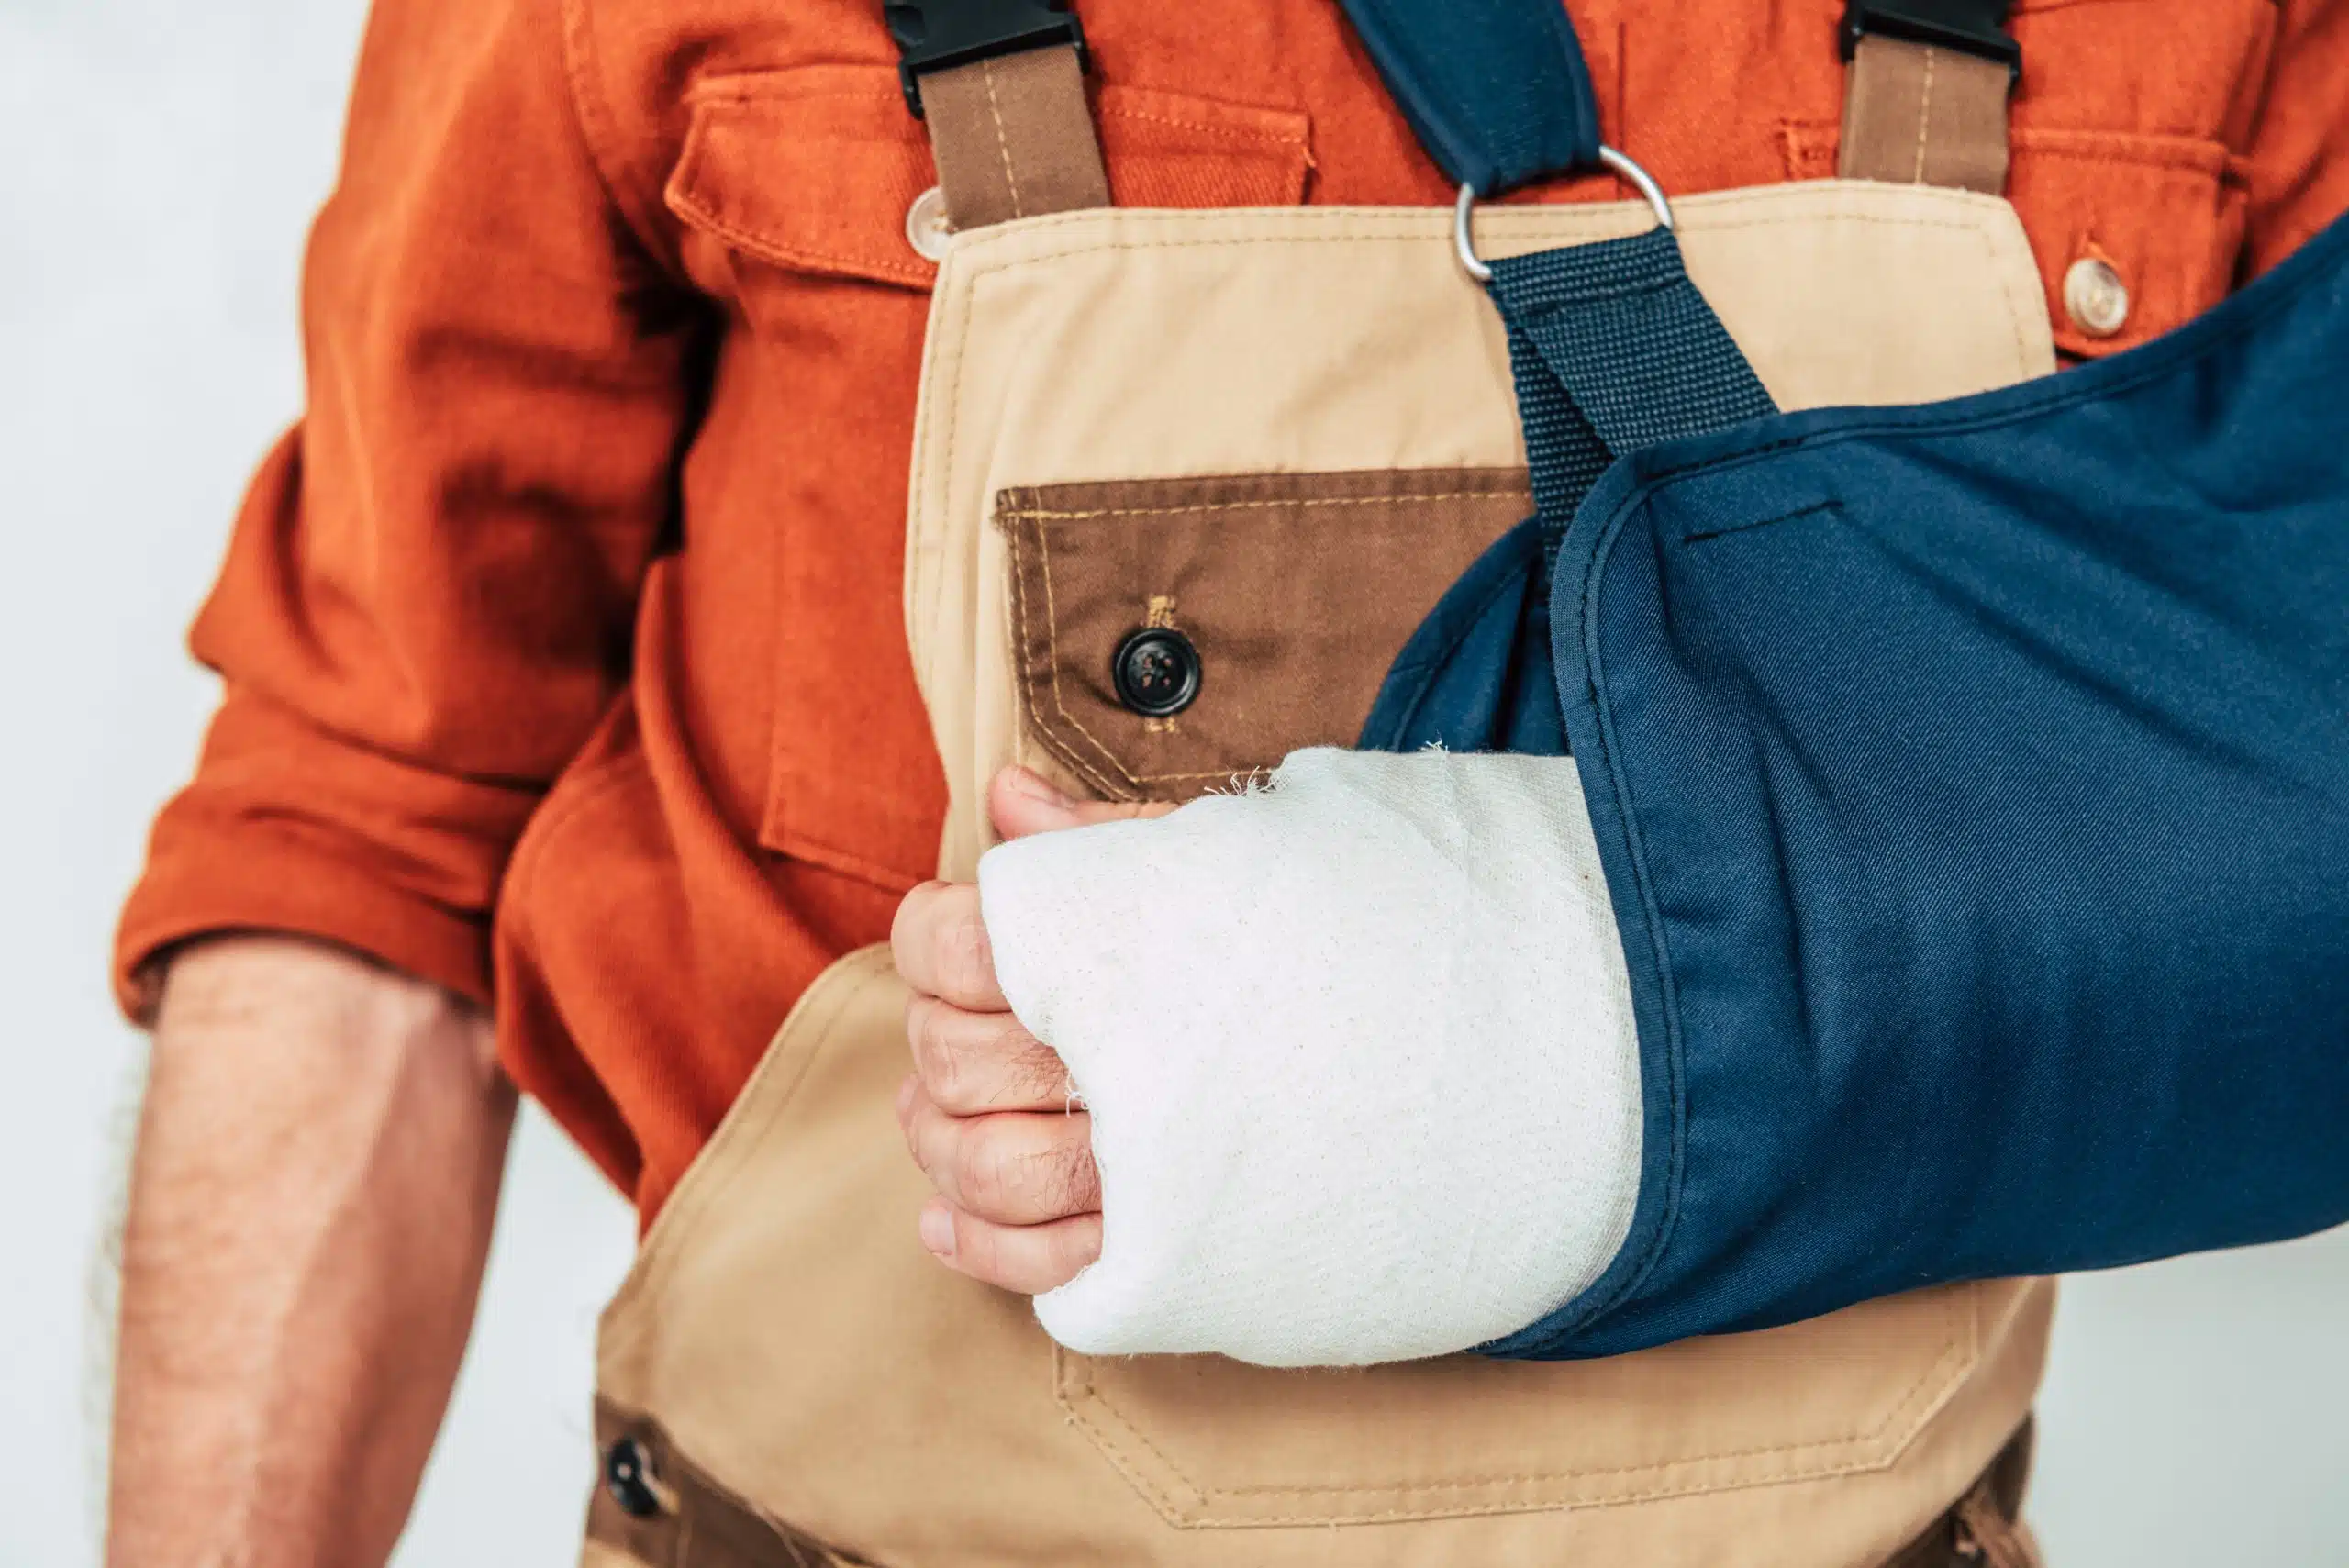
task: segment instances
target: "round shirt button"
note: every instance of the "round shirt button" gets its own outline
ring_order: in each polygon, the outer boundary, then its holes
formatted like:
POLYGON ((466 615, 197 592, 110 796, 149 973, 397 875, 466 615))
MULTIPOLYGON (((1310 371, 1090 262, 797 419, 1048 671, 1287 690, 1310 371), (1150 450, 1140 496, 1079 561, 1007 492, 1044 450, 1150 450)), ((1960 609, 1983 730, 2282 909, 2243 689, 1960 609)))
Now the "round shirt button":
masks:
POLYGON ((652 1485, 652 1471, 650 1455, 636 1438, 624 1437, 612 1443, 606 1452, 604 1462, 604 1482, 607 1492, 623 1511, 634 1518, 649 1518, 662 1511, 662 1503, 652 1485))
POLYGON ((942 259, 953 231, 948 218, 941 189, 933 185, 922 192, 910 205, 906 218, 907 238, 913 250, 927 260, 936 262, 942 259))
POLYGON ((2116 270, 2108 261, 2091 257, 2075 261, 2065 274, 2063 293, 2066 314, 2081 331, 2095 338, 2109 338, 2120 332, 2127 323, 2130 307, 2129 291, 2116 270))
POLYGON ((1201 662, 1196 647, 1181 632, 1166 628, 1142 628, 1123 638, 1112 658, 1113 683, 1119 700, 1132 712, 1147 717, 1166 717, 1182 711, 1195 701, 1202 680, 1201 662))

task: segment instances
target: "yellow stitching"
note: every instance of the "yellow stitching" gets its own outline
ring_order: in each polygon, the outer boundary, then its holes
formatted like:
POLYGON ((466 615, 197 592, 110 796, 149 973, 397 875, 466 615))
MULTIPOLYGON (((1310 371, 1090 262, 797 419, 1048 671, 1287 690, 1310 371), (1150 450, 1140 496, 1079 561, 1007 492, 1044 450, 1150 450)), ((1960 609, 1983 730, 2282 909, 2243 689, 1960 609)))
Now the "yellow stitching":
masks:
POLYGON ((1057 615, 1048 538, 1044 529, 1037 528, 1036 533, 1045 598, 1048 644, 1051 650, 1052 687, 1055 710, 1107 760, 1111 767, 1127 781, 1130 786, 1138 788, 1142 781, 1126 769, 1117 755, 1065 708, 1060 676, 1062 662, 1058 656, 1057 615))
POLYGON ((1935 55, 1935 50, 1929 45, 1922 50, 1922 74, 1919 105, 1915 162, 1912 183, 1926 183, 1925 170, 1935 55))
MULTIPOLYGON (((1306 1497, 1352 1493, 1462 1491, 1490 1486, 1591 1482, 1613 1476, 1656 1473, 1732 1460, 1759 1458, 1854 1446, 1879 1433, 1917 1402, 1917 1396, 1961 1348, 1950 1341, 1878 1426, 1850 1437, 1693 1456, 1653 1464, 1480 1477, 1452 1481, 1408 1481, 1282 1487, 1202 1487, 1157 1447, 1095 1386, 1083 1397, 1111 1417, 1204 1505, 1213 1499, 1249 1496, 1306 1497)), ((1587 1492, 1534 1505, 1545 1508, 1622 1505, 1665 1498, 1786 1485, 1883 1468, 1893 1456, 1879 1460, 1826 1461, 1812 1466, 1741 1480, 1664 1485, 1636 1492, 1587 1492)), ((1244 1513, 1195 1518, 1197 1524, 1362 1522, 1476 1515, 1525 1510, 1526 1502, 1515 1500, 1471 1507, 1392 1508, 1377 1511, 1270 1516, 1244 1513)), ((1080 1425, 1091 1426, 1070 1396, 1061 1401, 1080 1425)), ((1147 1485, 1122 1464, 1130 1478, 1148 1491, 1147 1485)))
MULTIPOLYGON (((1119 754, 1066 708, 1060 681, 1056 610, 1048 545, 1042 528, 1034 531, 1045 592, 1047 622, 1044 632, 1054 711, 1095 749, 1122 783, 1114 782, 1048 728, 1038 724, 1042 742, 1107 795, 1151 799, 1146 785, 1179 781, 1253 776, 1269 772, 1270 764, 1223 767, 1190 772, 1135 773, 1128 769, 1119 754)), ((1023 573, 1019 569, 1021 537, 1013 531, 1013 591, 1019 639, 1018 662, 1022 691, 1033 719, 1035 683, 1027 649, 1029 636, 1023 573)))
POLYGON ((990 111, 997 137, 999 153, 1015 217, 1026 216, 1008 144, 1008 138, 996 95, 991 59, 981 61, 990 111))
POLYGON ((1065 709, 1060 681, 1061 662, 1058 656, 1057 614, 1046 529, 1035 529, 1045 591, 1048 642, 1055 710, 1103 756, 1131 789, 1139 791, 1151 783, 1251 775, 1267 771, 1268 764, 1218 768, 1199 771, 1138 773, 1128 769, 1118 753, 1087 728, 1074 714, 1065 709))
MULTIPOLYGON (((1907 1412, 1951 1359, 1978 1359, 1976 1346, 1979 1285, 1963 1286, 1969 1332, 1962 1340, 1950 1332, 1957 1304, 1945 1299, 1938 1304, 1944 1322, 1944 1336, 1940 1351, 1874 1426, 1837 1438, 1706 1453, 1646 1464, 1480 1476, 1451 1481, 1403 1481, 1279 1487, 1267 1486, 1203 1487, 1142 1433, 1097 1385, 1088 1383, 1088 1396, 1130 1431, 1164 1467, 1201 1497, 1251 1496, 1304 1496, 1353 1492, 1408 1490, 1422 1491, 1462 1490, 1481 1486, 1591 1479, 1661 1472, 1722 1462, 1853 1446, 1880 1436, 1907 1412)), ((1846 1471, 1861 1467, 1855 1463, 1841 1467, 1846 1471)), ((1664 1491, 1647 1496, 1676 1495, 1664 1491)))
MULTIPOLYGON (((1019 534, 1011 533, 1014 610, 1018 645, 1015 651, 1021 700, 1026 704, 1030 723, 1041 731, 1046 746, 1103 794, 1114 797, 1121 788, 1063 742, 1059 742, 1035 717, 1035 683, 1029 647, 1030 634, 1019 534)), ((1055 706, 1059 706, 1057 647, 1048 625, 1046 648, 1048 663, 1055 689, 1055 706)), ((1041 529, 1038 543, 1041 550, 1041 529)))
POLYGON ((1415 503, 1475 500, 1515 501, 1531 495, 1530 485, 1487 491, 1464 491, 1425 495, 1399 493, 1371 496, 1272 499, 1153 506, 1117 506, 1081 510, 1021 508, 999 514, 1007 519, 1071 521, 1114 517, 1135 517, 1202 514, 1242 510, 1336 506, 1377 506, 1415 503))
MULTIPOLYGON (((1208 1498, 1196 1493, 1189 1507, 1158 1485, 1131 1459, 1124 1445, 1087 1417, 1078 1403, 1098 1403, 1097 1396, 1089 1389, 1083 1396, 1062 1396, 1058 1401, 1072 1421, 1086 1432, 1097 1448, 1109 1458, 1116 1469, 1160 1511, 1195 1524, 1221 1522, 1203 1516, 1208 1498)), ((1111 1410, 1110 1415, 1130 1432, 1132 1428, 1111 1410)))
MULTIPOLYGON (((994 260, 975 256, 969 262, 973 279, 1072 256, 1130 250, 1163 250, 1258 245, 1386 242, 1440 244, 1444 233, 1426 226, 1384 228, 1367 226, 1330 234, 1289 232, 1245 235, 1203 239, 1095 241, 1059 250, 994 260)), ((1923 217, 1895 217, 1865 213, 1830 210, 1826 212, 1770 213, 1736 220, 1689 227, 1689 237, 1746 229, 1854 222, 1871 227, 1936 228, 1979 234, 1977 223, 1923 217)), ((1198 223, 1205 215, 1199 210, 1079 209, 1039 217, 1027 228, 1010 232, 1019 236, 1101 220, 1103 213, 1115 211, 1119 227, 1158 227, 1172 223, 1198 223)), ((2001 198, 1967 199, 1965 193, 1936 189, 1936 200, 1975 207, 2001 198)), ((1606 232, 1562 241, 1568 244, 1601 243, 1626 236, 1606 232)), ((1539 242, 1552 238, 1538 225, 1523 238, 1539 242)), ((1330 213, 1345 209, 1279 209, 1285 218, 1295 213, 1330 213)), ((1782 185, 1774 189, 1795 192, 1799 185, 1782 185)), ((979 248, 966 243, 964 253, 979 248)))
POLYGON ((1304 154, 1308 145, 1304 136, 1273 131, 1250 130, 1186 120, 1124 108, 1105 106, 1101 112, 1104 117, 1163 125, 1171 128, 1194 131, 1208 136, 1258 142, 1304 154))

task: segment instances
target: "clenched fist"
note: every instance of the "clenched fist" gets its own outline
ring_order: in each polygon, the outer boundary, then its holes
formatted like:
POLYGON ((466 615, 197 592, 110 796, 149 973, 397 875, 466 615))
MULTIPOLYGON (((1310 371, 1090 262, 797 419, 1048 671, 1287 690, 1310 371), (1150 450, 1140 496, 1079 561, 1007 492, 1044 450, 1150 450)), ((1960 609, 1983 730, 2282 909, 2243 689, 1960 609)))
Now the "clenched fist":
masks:
MULTIPOLYGON (((932 882, 912 890, 897 911, 891 938, 896 968, 912 990, 906 1018, 914 1067, 898 1094, 897 1112, 911 1154, 938 1191, 918 1217, 922 1241, 941 1262, 976 1279, 1027 1295, 1041 1294, 1066 1283, 1098 1256, 1101 1245, 1100 1192, 1086 1116, 1059 1057, 1019 1024, 999 990, 975 884, 932 882)), ((1162 815, 1172 806, 1075 803, 1032 772, 1009 767, 996 776, 989 789, 989 814, 1004 840, 1121 818, 1162 815)))

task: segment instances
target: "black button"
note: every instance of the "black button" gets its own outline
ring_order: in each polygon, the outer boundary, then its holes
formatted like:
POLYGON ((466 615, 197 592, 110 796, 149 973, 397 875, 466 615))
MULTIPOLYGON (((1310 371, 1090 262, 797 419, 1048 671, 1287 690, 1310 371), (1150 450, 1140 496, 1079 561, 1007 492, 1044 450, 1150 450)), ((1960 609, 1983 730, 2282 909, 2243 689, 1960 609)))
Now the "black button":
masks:
POLYGON ((1201 682, 1201 661, 1196 647, 1181 632, 1166 628, 1143 628, 1128 634, 1113 655, 1113 682, 1119 697, 1130 711, 1147 717, 1165 717, 1183 711, 1196 699, 1201 682))
POLYGON ((644 1446, 634 1437, 623 1437, 613 1443, 606 1452, 604 1463, 604 1484, 608 1494, 622 1510, 635 1518, 648 1518, 661 1512, 661 1502, 651 1485, 652 1464, 644 1446))

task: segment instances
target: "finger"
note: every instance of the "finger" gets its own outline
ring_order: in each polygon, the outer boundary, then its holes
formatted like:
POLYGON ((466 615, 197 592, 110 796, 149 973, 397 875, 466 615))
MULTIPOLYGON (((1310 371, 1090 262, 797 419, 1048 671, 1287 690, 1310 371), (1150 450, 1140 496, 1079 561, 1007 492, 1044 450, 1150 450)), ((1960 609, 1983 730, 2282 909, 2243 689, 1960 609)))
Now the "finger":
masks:
POLYGON ((1079 1102, 1063 1061, 1008 1013, 971 1012, 917 992, 907 1002, 907 1026, 917 1073, 931 1102, 948 1114, 965 1117, 997 1111, 1067 1111, 1079 1102))
POLYGON ((1039 1295, 1065 1284, 1100 1256, 1102 1219, 1097 1212, 1075 1216, 1047 1224, 1030 1226, 1002 1226, 959 1210, 941 1198, 932 1198, 920 1214, 919 1230, 924 1245, 950 1267, 984 1283, 1026 1295, 1039 1295))
POLYGON ((1008 1010, 996 978, 990 947, 975 884, 931 882, 914 888, 900 904, 893 922, 891 943, 896 971, 913 991, 937 996, 973 1012, 1001 1012, 1008 1010))
POLYGON ((1163 816, 1176 808, 1172 802, 1083 802, 1073 799, 1040 775, 1025 768, 1011 766, 999 771, 991 783, 988 794, 990 817, 1001 838, 1009 840, 1044 832, 1108 821, 1163 816))
POLYGON ((939 1193, 963 1211, 1001 1224, 1026 1225, 1043 1223, 1099 1207, 1099 1177, 1091 1154, 1089 1117, 1083 1113, 999 1113, 963 1118, 946 1114, 918 1089, 907 1117, 907 1140, 916 1161, 939 1193))

